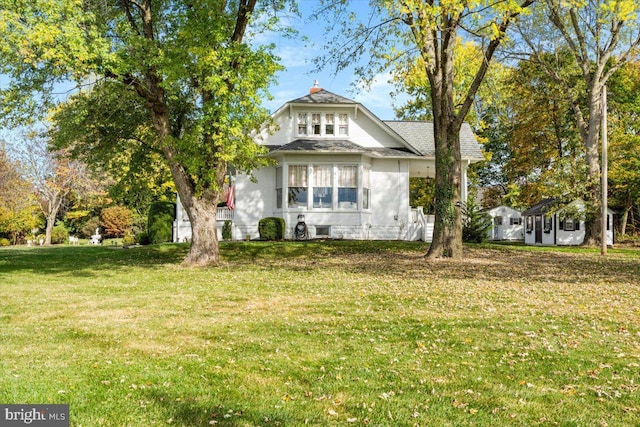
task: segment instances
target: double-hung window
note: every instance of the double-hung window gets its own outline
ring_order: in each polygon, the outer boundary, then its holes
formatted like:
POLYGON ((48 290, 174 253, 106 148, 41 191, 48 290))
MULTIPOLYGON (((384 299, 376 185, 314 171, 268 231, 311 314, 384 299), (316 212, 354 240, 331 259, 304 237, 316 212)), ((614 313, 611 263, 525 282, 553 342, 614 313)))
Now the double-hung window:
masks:
POLYGON ((288 172, 288 208, 307 208, 308 192, 308 170, 307 165, 289 165, 288 172))
POLYGON ((298 113, 297 125, 297 129, 298 135, 308 135, 308 127, 307 129, 308 121, 308 114, 306 113, 298 113))
POLYGON ((526 225, 525 225, 527 234, 528 233, 532 233, 533 229, 533 217, 531 216, 527 216, 526 219, 526 225))
POLYGON ((321 125, 321 114, 317 113, 314 113, 311 115, 312 119, 311 123, 312 125, 312 135, 321 135, 322 126, 321 125))
POLYGON ((343 209, 357 209, 358 195, 358 166, 338 166, 338 208, 343 209))
POLYGON ((296 117, 297 133, 298 136, 314 136, 319 137, 326 136, 330 137, 339 136, 344 137, 349 135, 349 114, 345 113, 324 113, 302 112, 298 112, 296 117))
POLYGON ((371 193, 370 176, 370 168, 364 168, 363 171, 363 209, 370 209, 370 197, 371 193))
POLYGON ((348 129, 348 114, 342 114, 342 113, 338 115, 338 134, 341 136, 346 136, 349 134, 348 129))
POLYGON ((282 190, 283 176, 282 177, 283 172, 283 168, 281 167, 277 167, 276 170, 276 208, 278 209, 282 209, 283 194, 282 190))
POLYGON ((326 114, 325 115, 325 122, 324 126, 325 130, 325 135, 330 136, 336 135, 335 134, 335 115, 332 113, 328 113, 326 114))
POLYGON ((333 166, 329 165, 315 165, 313 169, 314 174, 313 177, 313 208, 331 208, 333 199, 333 166))

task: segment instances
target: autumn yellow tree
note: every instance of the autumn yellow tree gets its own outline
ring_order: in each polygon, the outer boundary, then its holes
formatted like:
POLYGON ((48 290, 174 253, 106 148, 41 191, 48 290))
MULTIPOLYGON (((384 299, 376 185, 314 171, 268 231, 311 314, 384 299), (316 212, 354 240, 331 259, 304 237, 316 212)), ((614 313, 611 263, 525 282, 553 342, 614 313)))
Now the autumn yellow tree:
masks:
POLYGON ((47 138, 42 134, 36 131, 25 132, 22 145, 16 149, 23 177, 31 183, 33 191, 36 196, 40 209, 46 220, 44 245, 51 245, 51 233, 61 208, 69 196, 73 191, 82 189, 91 181, 85 165, 77 161, 70 160, 63 151, 49 151, 47 138))
POLYGON ((34 229, 41 226, 41 220, 37 203, 30 183, 23 178, 20 173, 19 164, 10 158, 7 154, 6 146, 3 141, 0 145, 0 237, 6 237, 10 238, 13 244, 17 244, 30 233, 34 229))
MULTIPOLYGON (((424 92, 430 94, 434 128, 436 173, 435 180, 435 224, 432 244, 426 258, 463 258, 461 205, 462 167, 459 133, 498 48, 507 37, 507 30, 534 0, 513 1, 509 0, 470 0, 371 0, 371 14, 355 24, 356 16, 345 12, 345 2, 327 2, 337 6, 337 23, 341 22, 339 36, 329 57, 339 68, 348 66, 365 56, 369 59, 356 69, 366 79, 376 73, 390 68, 395 71, 397 66, 403 67, 407 62, 414 63, 419 58, 429 83, 424 92), (475 70, 469 73, 469 82, 465 90, 457 95, 454 90, 456 78, 456 46, 459 37, 476 39, 480 50, 480 60, 475 70)), ((336 21, 332 20, 332 26, 336 26, 336 21)))

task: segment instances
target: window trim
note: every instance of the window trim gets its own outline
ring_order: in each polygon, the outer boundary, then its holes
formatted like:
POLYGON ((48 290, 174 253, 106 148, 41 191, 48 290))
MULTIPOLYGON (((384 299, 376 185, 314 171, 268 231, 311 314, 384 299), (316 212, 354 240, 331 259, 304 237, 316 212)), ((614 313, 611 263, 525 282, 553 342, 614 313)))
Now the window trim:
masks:
MULTIPOLYGON (((362 164, 350 163, 298 163, 286 163, 276 168, 277 172, 281 169, 282 189, 276 188, 276 198, 281 189, 282 207, 278 209, 276 201, 276 210, 297 211, 303 210, 321 212, 335 211, 348 212, 359 212, 371 209, 371 189, 364 188, 363 170, 368 170, 371 174, 371 168, 362 164), (317 188, 326 188, 316 185, 316 169, 325 168, 330 168, 329 176, 331 181, 330 194, 331 199, 328 201, 329 195, 327 193, 327 206, 315 207, 314 200, 317 188), (291 167, 306 167, 306 187, 302 187, 290 185, 291 167), (306 192, 306 205, 291 205, 290 200, 290 191, 294 188, 304 188, 306 192), (350 184, 354 182, 353 173, 355 174, 355 186, 351 187, 340 186, 339 170, 346 167, 353 168, 353 172, 346 175, 350 184), (345 200, 349 205, 340 206, 340 189, 351 189, 349 200, 345 200), (368 207, 364 207, 364 193, 368 193, 369 201, 368 207), (355 195, 356 201, 352 200, 355 195)), ((276 177, 276 187, 278 184, 278 177, 276 177)))
POLYGON ((302 111, 297 111, 295 117, 295 135, 298 137, 313 137, 317 138, 321 137, 338 138, 342 138, 349 137, 350 117, 350 113, 342 113, 334 111, 319 111, 306 110, 302 111), (327 132, 329 126, 332 126, 333 133, 327 132), (327 115, 332 117, 331 124, 327 119, 327 115), (317 122, 314 121, 314 116, 320 116, 317 122), (315 133, 317 125, 319 133, 315 133), (305 121, 300 121, 302 117, 305 121), (300 131, 304 128, 304 133, 300 131), (342 123, 341 119, 345 120, 342 123))

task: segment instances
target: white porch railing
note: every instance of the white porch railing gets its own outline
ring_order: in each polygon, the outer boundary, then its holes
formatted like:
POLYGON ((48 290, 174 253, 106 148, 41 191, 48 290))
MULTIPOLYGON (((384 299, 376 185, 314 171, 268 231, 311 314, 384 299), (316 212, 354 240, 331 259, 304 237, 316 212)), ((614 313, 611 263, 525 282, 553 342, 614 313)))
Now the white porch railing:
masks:
POLYGON ((230 209, 227 207, 219 207, 217 208, 216 219, 218 221, 224 221, 228 220, 233 221, 234 217, 234 211, 230 209))
POLYGON ((422 240, 426 242, 431 242, 434 228, 434 215, 425 215, 422 207, 411 208, 411 213, 412 227, 410 227, 411 236, 409 236, 410 240, 422 240))

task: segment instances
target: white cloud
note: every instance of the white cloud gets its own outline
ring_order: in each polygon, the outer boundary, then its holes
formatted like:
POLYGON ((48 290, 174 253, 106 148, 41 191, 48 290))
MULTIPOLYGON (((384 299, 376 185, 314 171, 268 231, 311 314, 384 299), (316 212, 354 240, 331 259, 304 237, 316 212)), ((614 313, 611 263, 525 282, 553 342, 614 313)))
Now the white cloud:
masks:
POLYGON ((361 85, 358 86, 358 91, 353 100, 361 103, 377 115, 382 119, 390 119, 394 118, 393 105, 398 105, 403 103, 408 97, 404 94, 397 94, 395 98, 392 98, 391 93, 397 91, 391 82, 392 80, 392 74, 388 72, 376 75, 369 87, 365 88, 361 85))

